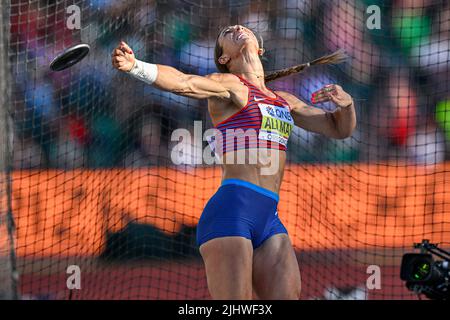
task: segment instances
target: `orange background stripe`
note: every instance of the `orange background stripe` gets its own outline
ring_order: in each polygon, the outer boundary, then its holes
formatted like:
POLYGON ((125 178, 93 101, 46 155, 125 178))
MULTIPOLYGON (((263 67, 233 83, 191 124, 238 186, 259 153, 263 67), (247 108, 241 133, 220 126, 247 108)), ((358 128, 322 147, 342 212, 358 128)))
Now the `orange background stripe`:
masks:
MULTIPOLYGON (((206 203, 219 186, 221 173, 219 168, 196 168, 189 172, 162 167, 138 170, 124 170, 18 171, 13 173, 13 211, 17 228, 17 252, 18 256, 37 255, 99 255, 104 248, 107 230, 117 232, 131 220, 151 224, 169 234, 177 233, 182 225, 195 226, 206 203)), ((450 164, 445 164, 431 169, 413 166, 361 165, 328 166, 322 165, 291 165, 287 167, 280 195, 279 215, 289 232, 294 246, 299 249, 324 249, 410 246, 424 237, 436 242, 450 242, 450 164)))

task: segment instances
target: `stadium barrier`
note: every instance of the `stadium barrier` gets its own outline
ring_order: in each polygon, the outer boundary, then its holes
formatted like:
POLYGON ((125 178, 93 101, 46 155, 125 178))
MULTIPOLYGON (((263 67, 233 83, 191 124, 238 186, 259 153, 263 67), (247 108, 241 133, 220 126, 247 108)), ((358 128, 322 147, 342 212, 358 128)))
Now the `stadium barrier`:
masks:
MULTIPOLYGON (((139 170, 122 169, 61 171, 57 170, 17 171, 13 173, 13 210, 17 227, 17 255, 24 257, 28 256, 75 255, 96 256, 104 252, 107 232, 118 232, 131 222, 150 224, 169 235, 179 232, 182 226, 195 227, 205 204, 220 185, 220 170, 216 168, 194 168, 192 172, 163 167, 156 167, 139 170)), ((352 164, 337 168, 318 165, 291 165, 286 172, 280 193, 279 214, 290 234, 291 240, 296 249, 355 249, 375 247, 408 247, 426 237, 435 242, 450 242, 450 193, 446 191, 450 177, 450 162, 431 168, 405 165, 401 166, 352 164)))

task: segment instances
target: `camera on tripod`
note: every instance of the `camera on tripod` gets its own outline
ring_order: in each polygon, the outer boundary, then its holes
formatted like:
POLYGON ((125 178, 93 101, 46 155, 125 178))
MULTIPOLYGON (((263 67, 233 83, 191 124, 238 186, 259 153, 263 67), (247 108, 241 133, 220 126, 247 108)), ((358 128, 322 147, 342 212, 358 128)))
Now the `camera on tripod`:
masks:
POLYGON ((405 281, 408 289, 418 294, 423 294, 430 299, 437 300, 446 300, 450 298, 450 253, 442 249, 438 248, 437 244, 432 244, 427 240, 422 240, 422 242, 413 244, 415 249, 420 249, 421 253, 405 253, 402 259, 400 278, 405 281), (442 259, 444 260, 434 260, 433 255, 442 259))

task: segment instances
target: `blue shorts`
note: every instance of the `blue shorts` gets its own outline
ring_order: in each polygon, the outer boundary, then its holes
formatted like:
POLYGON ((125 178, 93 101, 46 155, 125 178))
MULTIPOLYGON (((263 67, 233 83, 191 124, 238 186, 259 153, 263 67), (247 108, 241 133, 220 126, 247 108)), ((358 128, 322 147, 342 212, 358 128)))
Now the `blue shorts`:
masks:
POLYGON ((287 231, 278 217, 277 208, 279 198, 277 194, 273 192, 248 182, 237 179, 225 179, 218 190, 207 203, 201 216, 197 228, 197 245, 199 246, 208 241, 215 238, 231 236, 239 236, 244 237, 252 241, 253 248, 257 248, 268 238, 276 234, 283 233, 287 233, 287 231))

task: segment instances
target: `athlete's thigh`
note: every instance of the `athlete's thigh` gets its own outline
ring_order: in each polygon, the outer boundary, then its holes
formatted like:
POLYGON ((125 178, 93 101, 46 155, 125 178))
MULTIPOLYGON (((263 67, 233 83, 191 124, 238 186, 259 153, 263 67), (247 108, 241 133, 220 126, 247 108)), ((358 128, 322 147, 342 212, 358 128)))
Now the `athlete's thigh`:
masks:
POLYGON ((299 268, 296 256, 288 235, 284 233, 280 233, 273 236, 266 240, 261 246, 254 250, 253 261, 253 288, 260 299, 298 299, 300 295, 301 282, 299 268))
POLYGON ((213 299, 252 299, 252 275, 253 247, 250 240, 243 237, 230 236, 232 237, 221 237, 210 240, 200 246, 200 252, 204 261, 209 291, 213 299))

